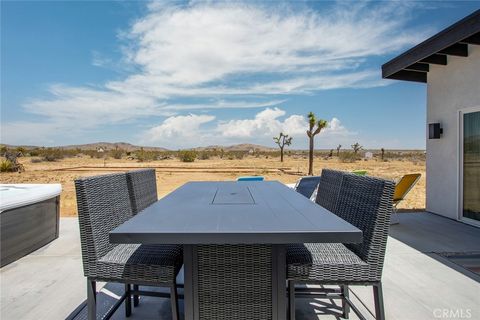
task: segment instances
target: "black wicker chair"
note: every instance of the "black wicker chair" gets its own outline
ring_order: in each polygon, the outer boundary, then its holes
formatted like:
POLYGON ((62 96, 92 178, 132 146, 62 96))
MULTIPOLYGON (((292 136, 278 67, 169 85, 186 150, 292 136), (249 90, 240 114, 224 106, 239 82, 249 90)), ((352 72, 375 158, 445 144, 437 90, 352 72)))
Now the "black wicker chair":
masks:
POLYGON ((135 215, 158 200, 156 181, 155 169, 141 169, 143 170, 138 170, 127 172, 127 177, 128 187, 132 209, 132 213, 135 215))
POLYGON ((96 319, 96 281, 125 283, 125 292, 119 300, 110 310, 105 319, 111 317, 121 304, 125 300, 126 316, 131 316, 131 296, 141 294, 160 296, 165 296, 164 294, 131 290, 131 284, 170 287, 170 294, 173 319, 178 320, 178 301, 176 287, 176 277, 183 263, 183 256, 182 247, 177 245, 162 245, 110 244, 109 239, 109 232, 132 217, 132 213, 127 184, 126 174, 113 174, 101 176, 82 178, 75 181, 77 200, 84 274, 87 278, 88 319, 96 319))
POLYGON ((331 170, 327 169, 323 169, 320 181, 318 187, 315 202, 326 209, 334 213, 336 212, 336 207, 338 200, 341 185, 344 173, 340 171, 331 170))
MULTIPOLYGON (((127 181, 133 216, 135 215, 158 200, 155 169, 142 169, 127 172, 127 181)), ((139 296, 135 294, 133 296, 133 304, 135 308, 139 305, 139 296)), ((140 287, 134 283, 133 290, 138 291, 140 287)))
POLYGON ((306 177, 302 177, 298 182, 295 187, 296 191, 309 199, 311 198, 317 187, 320 181, 320 176, 310 176, 306 177))
MULTIPOLYGON (((332 205, 328 209, 363 231, 363 242, 359 244, 290 244, 287 251, 289 302, 291 320, 295 319, 295 295, 302 296, 306 295, 330 298, 334 297, 342 299, 343 309, 343 317, 347 318, 350 306, 360 319, 365 319, 351 301, 348 296, 348 285, 373 285, 376 319, 385 319, 381 279, 390 219, 394 186, 393 182, 376 178, 324 170, 321 177, 330 177, 334 188, 338 189, 338 193, 332 192, 329 199, 321 199, 328 205, 332 205), (295 284, 305 284, 338 285, 342 286, 340 292, 328 292, 329 289, 296 289, 295 284), (338 188, 338 181, 342 175, 340 188, 338 188)), ((319 196, 322 186, 322 181, 319 187, 319 196)), ((324 193, 323 197, 328 198, 324 193)))

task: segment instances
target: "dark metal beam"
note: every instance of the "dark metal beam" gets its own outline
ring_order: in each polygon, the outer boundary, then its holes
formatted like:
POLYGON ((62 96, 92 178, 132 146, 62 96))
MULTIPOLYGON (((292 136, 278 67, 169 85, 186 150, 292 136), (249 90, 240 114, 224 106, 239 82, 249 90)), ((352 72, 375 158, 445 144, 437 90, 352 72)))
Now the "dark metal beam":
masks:
POLYGON ((434 54, 421 60, 420 62, 425 63, 443 65, 447 65, 447 57, 446 55, 438 54, 434 54))
POLYGON ((415 63, 405 68, 405 70, 413 71, 428 72, 429 72, 429 64, 425 63, 415 63))
POLYGON ((461 41, 461 43, 463 43, 475 45, 480 45, 480 32, 467 38, 461 41))
POLYGON ((458 43, 439 51, 439 53, 444 54, 451 55, 455 56, 468 57, 468 44, 458 43))
POLYGON ((424 72, 411 71, 403 70, 398 71, 398 72, 387 77, 389 79, 401 80, 417 82, 426 83, 427 81, 427 74, 428 73, 424 72))

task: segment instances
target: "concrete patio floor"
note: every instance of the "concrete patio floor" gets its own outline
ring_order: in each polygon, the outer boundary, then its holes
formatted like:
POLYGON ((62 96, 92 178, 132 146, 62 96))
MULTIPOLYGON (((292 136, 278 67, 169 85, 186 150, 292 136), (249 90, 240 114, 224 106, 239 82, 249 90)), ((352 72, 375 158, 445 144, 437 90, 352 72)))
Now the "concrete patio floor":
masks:
MULTIPOLYGON (((480 229, 428 213, 401 213, 399 216, 400 224, 392 226, 388 243, 383 278, 385 306, 387 319, 411 320, 416 319, 480 319, 480 276, 462 267, 445 257, 453 253, 480 253, 480 229)), ((66 319, 86 298, 86 283, 83 274, 77 218, 61 218, 60 237, 48 245, 21 259, 0 269, 0 278, 1 300, 0 316, 1 320, 14 319, 66 319)), ((170 305, 167 299, 142 297, 140 307, 133 309, 132 319, 170 319, 170 305)), ((297 299, 297 319, 334 319, 339 317, 323 314, 329 301, 306 299, 297 299)), ((372 319, 373 303, 372 290, 368 287, 351 287, 351 298, 368 319, 372 319)), ((99 305, 108 308, 122 290, 122 286, 110 284, 103 288, 99 296, 99 305)), ((114 319, 125 319, 122 306, 115 314, 114 319)), ((358 319, 352 312, 351 319, 358 319)), ((82 319, 81 314, 74 319, 82 319)), ((183 300, 179 306, 183 309, 183 300)))

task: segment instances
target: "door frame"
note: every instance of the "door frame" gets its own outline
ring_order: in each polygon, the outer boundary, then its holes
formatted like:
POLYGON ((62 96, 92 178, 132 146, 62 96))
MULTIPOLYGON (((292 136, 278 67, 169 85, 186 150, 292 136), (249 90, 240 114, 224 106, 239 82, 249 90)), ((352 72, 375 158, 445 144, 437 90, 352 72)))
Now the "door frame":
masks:
POLYGON ((458 119, 457 123, 459 124, 458 139, 459 150, 458 173, 459 173, 458 180, 457 192, 458 196, 457 201, 458 206, 457 219, 462 222, 478 227, 480 227, 480 222, 473 219, 467 218, 463 216, 463 188, 464 166, 463 167, 464 159, 464 115, 469 113, 480 112, 480 105, 475 107, 465 108, 459 110, 458 115, 458 119))

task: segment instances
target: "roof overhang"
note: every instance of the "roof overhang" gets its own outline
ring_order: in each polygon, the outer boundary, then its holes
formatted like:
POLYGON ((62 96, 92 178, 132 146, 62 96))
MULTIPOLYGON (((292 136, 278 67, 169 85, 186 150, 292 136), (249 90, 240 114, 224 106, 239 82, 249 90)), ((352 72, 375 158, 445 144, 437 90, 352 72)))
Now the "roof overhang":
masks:
POLYGON ((443 65, 447 65, 448 61, 447 56, 451 56, 468 57, 468 45, 480 45, 480 9, 447 28, 402 54, 382 65, 382 78, 391 79, 420 82, 427 83, 427 73, 429 72, 430 64, 443 65))

